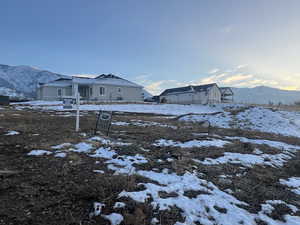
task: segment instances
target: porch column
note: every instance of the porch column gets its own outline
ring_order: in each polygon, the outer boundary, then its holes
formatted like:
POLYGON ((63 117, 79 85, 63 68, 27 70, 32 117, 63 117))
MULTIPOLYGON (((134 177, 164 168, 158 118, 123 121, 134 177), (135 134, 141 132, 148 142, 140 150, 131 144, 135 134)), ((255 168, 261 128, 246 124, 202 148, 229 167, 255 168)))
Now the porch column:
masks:
POLYGON ((77 83, 73 83, 72 86, 73 91, 72 95, 76 97, 78 92, 78 84, 77 83))

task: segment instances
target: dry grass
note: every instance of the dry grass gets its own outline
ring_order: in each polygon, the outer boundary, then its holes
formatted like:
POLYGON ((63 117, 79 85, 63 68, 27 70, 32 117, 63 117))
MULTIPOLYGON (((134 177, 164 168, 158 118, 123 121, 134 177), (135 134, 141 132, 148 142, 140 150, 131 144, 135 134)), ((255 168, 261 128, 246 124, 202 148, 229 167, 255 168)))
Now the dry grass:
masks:
MULTIPOLYGON (((112 171, 108 170, 103 160, 89 157, 84 154, 69 153, 67 157, 62 159, 51 156, 35 157, 27 157, 26 153, 33 149, 49 149, 54 145, 68 142, 73 143, 78 143, 86 138, 74 132, 75 122, 73 117, 63 117, 49 112, 25 111, 18 111, 11 108, 0 111, 0 147, 0 170, 10 170, 19 172, 11 174, 0 174, 0 225, 28 224, 70 224, 109 224, 109 222, 101 217, 89 218, 89 211, 93 202, 98 201, 106 204, 104 215, 113 212, 121 213, 124 217, 123 225, 131 225, 150 224, 151 219, 155 217, 164 225, 173 224, 177 221, 183 221, 180 209, 174 207, 167 211, 159 211, 151 207, 151 201, 141 204, 127 198, 117 199, 118 194, 123 190, 132 191, 144 190, 140 183, 154 182, 143 177, 135 175, 129 176, 112 176, 112 171), (112 209, 116 201, 122 201, 126 203, 126 208, 112 209), (9 130, 19 131, 21 135, 3 136, 9 130), (105 170, 105 174, 93 173, 95 169, 105 170), (100 164, 94 164, 97 159, 100 164)), ((183 142, 195 139, 200 139, 214 138, 213 134, 218 134, 222 136, 239 136, 281 141, 292 144, 300 145, 300 139, 258 132, 233 129, 221 129, 213 128, 210 135, 202 137, 193 136, 193 133, 205 132, 202 127, 196 124, 182 123, 167 117, 148 114, 114 113, 114 121, 129 122, 133 120, 153 121, 178 127, 178 129, 154 126, 143 127, 135 126, 113 126, 110 137, 116 140, 120 138, 125 142, 132 142, 133 146, 121 146, 114 149, 121 155, 134 155, 138 153, 144 156, 150 161, 146 164, 135 165, 137 169, 149 170, 156 168, 158 172, 166 168, 171 172, 183 174, 187 171, 197 171, 203 179, 211 181, 222 190, 231 189, 235 197, 250 204, 246 209, 254 213, 260 211, 260 205, 267 200, 278 199, 300 207, 300 198, 278 182, 280 178, 285 179, 294 176, 300 176, 300 154, 298 154, 282 168, 276 168, 256 166, 252 168, 243 168, 239 165, 228 164, 208 166, 196 163, 191 159, 215 158, 221 156, 226 152, 251 153, 257 146, 234 141, 223 148, 208 147, 187 149, 164 147, 156 147, 152 145, 155 140, 163 138, 183 142), (228 179, 220 178, 223 174, 228 175, 228 179), (146 153, 141 147, 151 150, 146 153), (165 161, 172 157, 172 162, 165 161), (159 164, 158 159, 165 160, 159 164)), ((96 118, 95 113, 86 113, 81 119, 81 132, 86 133, 88 137, 92 136, 96 118)), ((275 219, 284 220, 283 215, 290 212, 283 205, 279 205, 270 216, 275 219)), ((259 149, 269 154, 277 154, 278 150, 265 146, 259 149)), ((186 191, 185 195, 192 198, 200 194, 208 194, 192 191, 186 191)), ((161 197, 175 196, 177 193, 167 193, 161 192, 161 197)), ((224 209, 216 206, 216 210, 222 213, 226 213, 224 209)), ((256 224, 264 224, 263 220, 256 224)))

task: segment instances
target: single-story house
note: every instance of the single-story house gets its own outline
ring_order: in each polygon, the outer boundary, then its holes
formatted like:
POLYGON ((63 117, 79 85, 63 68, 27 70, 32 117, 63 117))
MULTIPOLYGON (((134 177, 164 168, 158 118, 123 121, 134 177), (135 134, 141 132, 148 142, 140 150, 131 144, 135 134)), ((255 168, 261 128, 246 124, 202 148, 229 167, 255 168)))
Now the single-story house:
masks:
POLYGON ((163 103, 189 104, 210 104, 221 103, 221 93, 220 89, 216 83, 211 83, 213 84, 199 85, 196 86, 192 85, 184 87, 175 88, 167 89, 163 92, 161 93, 160 98, 160 102, 163 103))
POLYGON ((60 100, 64 98, 71 97, 75 97, 76 93, 79 92, 82 99, 92 101, 116 101, 120 100, 127 101, 143 101, 143 87, 135 83, 131 82, 127 80, 111 74, 107 75, 103 74, 94 78, 73 77, 67 78, 61 78, 48 83, 39 84, 37 91, 38 99, 43 100, 60 100))
POLYGON ((231 103, 233 102, 233 98, 234 94, 231 88, 229 87, 222 87, 220 88, 221 94, 221 99, 222 103, 231 103))

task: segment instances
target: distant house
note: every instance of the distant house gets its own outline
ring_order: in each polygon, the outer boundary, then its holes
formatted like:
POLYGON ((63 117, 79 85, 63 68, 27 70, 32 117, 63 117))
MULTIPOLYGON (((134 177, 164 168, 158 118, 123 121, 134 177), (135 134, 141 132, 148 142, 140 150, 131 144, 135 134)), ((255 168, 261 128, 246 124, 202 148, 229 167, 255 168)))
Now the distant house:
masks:
POLYGON ((107 75, 103 74, 95 78, 87 78, 77 77, 63 78, 47 83, 40 84, 37 90, 38 99, 43 100, 60 100, 65 97, 75 97, 75 93, 79 92, 81 97, 83 100, 98 101, 116 101, 120 100, 127 101, 143 101, 143 87, 139 85, 114 75, 110 74, 107 75))
POLYGON ((222 103, 231 103, 233 102, 233 98, 234 94, 231 88, 229 87, 222 87, 220 88, 221 94, 221 99, 222 103))
POLYGON ((175 88, 167 89, 162 93, 161 94, 159 98, 161 103, 166 103, 187 104, 208 104, 221 103, 221 93, 220 89, 216 83, 212 83, 212 84, 201 85, 195 86, 192 85, 184 87, 175 88))

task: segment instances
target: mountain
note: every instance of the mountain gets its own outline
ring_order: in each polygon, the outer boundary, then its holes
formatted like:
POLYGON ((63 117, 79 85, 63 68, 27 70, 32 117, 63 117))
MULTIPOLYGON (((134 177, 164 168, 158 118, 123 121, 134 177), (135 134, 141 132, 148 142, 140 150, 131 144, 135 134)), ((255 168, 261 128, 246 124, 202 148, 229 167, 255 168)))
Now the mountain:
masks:
POLYGON ((27 98, 32 98, 36 97, 36 90, 38 83, 42 83, 49 82, 62 77, 67 77, 60 74, 54 73, 47 71, 38 69, 28 66, 14 66, 4 65, 0 64, 0 95, 7 95, 11 96, 15 98, 24 98, 24 96, 27 98))
POLYGON ((293 104, 300 101, 300 91, 291 91, 278 89, 265 86, 256 86, 258 87, 250 88, 232 88, 232 89, 234 93, 234 102, 239 103, 265 104, 273 103, 274 104, 282 103, 283 104, 293 104))

